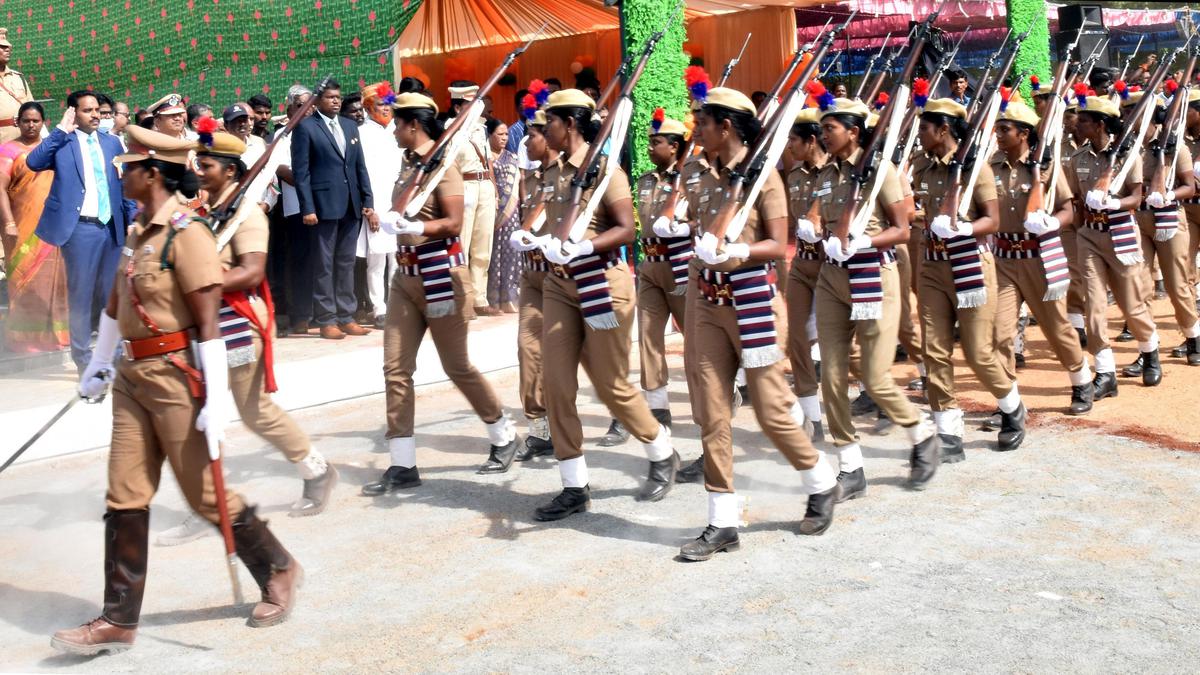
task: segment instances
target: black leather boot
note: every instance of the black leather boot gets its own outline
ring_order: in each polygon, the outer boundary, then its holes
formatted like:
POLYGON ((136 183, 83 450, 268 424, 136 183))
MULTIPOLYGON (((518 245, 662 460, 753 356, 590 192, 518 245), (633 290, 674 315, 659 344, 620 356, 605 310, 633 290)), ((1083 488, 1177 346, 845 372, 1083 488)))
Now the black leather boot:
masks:
POLYGON ((1129 342, 1134 340, 1134 336, 1132 334, 1129 330, 1127 324, 1123 324, 1122 330, 1114 339, 1114 341, 1119 342, 1129 342))
POLYGON ((599 440, 598 445, 602 447, 614 447, 625 443, 630 436, 629 431, 622 425, 620 421, 614 418, 611 422, 609 429, 603 437, 599 440))
POLYGON ((1171 349, 1170 354, 1172 358, 1185 358, 1188 352, 1187 350, 1188 346, 1188 340, 1186 340, 1176 347, 1171 349))
POLYGON ((362 494, 366 496, 379 496, 391 493, 396 490, 414 487, 422 485, 417 467, 408 468, 397 466, 390 466, 385 472, 381 480, 363 486, 362 494))
POLYGON ((1095 392, 1095 388, 1093 382, 1089 382, 1083 385, 1072 386, 1072 393, 1069 414, 1074 415, 1084 415, 1092 410, 1095 392))
POLYGON ((1118 396, 1118 386, 1117 379, 1114 373, 1096 373, 1092 382, 1094 393, 1094 401, 1099 401, 1105 398, 1118 396))
POLYGON ((672 427, 672 417, 670 409, 651 409, 651 412, 655 419, 663 426, 669 429, 672 427))
POLYGON ((1186 359, 1189 366, 1200 366, 1200 337, 1189 338, 1185 341, 1186 353, 1186 359))
POLYGON ((1143 376, 1144 372, 1143 356, 1140 353, 1136 360, 1130 365, 1122 369, 1122 377, 1139 377, 1143 376))
POLYGON ((812 424, 813 431, 810 440, 813 443, 820 443, 824 442, 825 438, 822 421, 813 421, 812 424))
POLYGON ((717 552, 732 552, 740 549, 740 542, 738 536, 738 529, 734 527, 719 528, 709 525, 698 538, 680 548, 680 557, 685 560, 692 561, 706 561, 712 558, 717 552))
POLYGON ((835 505, 839 491, 839 485, 835 486, 824 492, 809 495, 805 516, 799 526, 799 533, 803 535, 818 536, 824 534, 832 524, 835 505))
POLYGON ((482 474, 494 474, 507 472, 511 466, 518 449, 521 445, 519 441, 519 437, 514 436, 513 440, 503 446, 490 445, 489 456, 488 460, 479 468, 477 473, 482 474))
POLYGON ((1143 366, 1142 379, 1143 385, 1149 387, 1156 386, 1162 381, 1162 371, 1159 359, 1159 353, 1157 349, 1153 351, 1141 353, 1141 359, 1143 366))
POLYGON ((1002 413, 1002 419, 998 439, 998 451, 1012 451, 1017 449, 1024 440, 1026 433, 1026 426, 1027 410, 1022 401, 1013 413, 1002 413))
POLYGON ((938 434, 941 447, 941 463, 948 463, 948 464, 960 462, 966 460, 962 437, 949 434, 938 434))
POLYGON ((303 568, 277 540, 267 526, 267 522, 257 518, 254 507, 246 507, 233 523, 233 535, 237 554, 257 583, 262 593, 262 599, 253 609, 249 624, 253 627, 266 627, 281 623, 287 619, 295 604, 297 592, 303 581, 303 568))
POLYGON ((671 456, 664 460, 649 463, 649 468, 647 480, 642 489, 636 497, 636 501, 653 502, 661 501, 671 490, 679 470, 680 460, 678 453, 673 451, 671 456))
POLYGON ((855 400, 851 404, 850 409, 852 416, 858 416, 871 414, 880 412, 878 406, 864 389, 855 400))
POLYGON ((940 435, 935 433, 920 443, 913 446, 910 455, 910 475, 907 485, 909 489, 920 491, 925 489, 936 473, 939 465, 944 459, 943 454, 943 445, 940 435))
POLYGON ((548 503, 536 509, 534 518, 539 521, 555 521, 564 519, 573 514, 587 511, 590 506, 590 490, 587 485, 581 488, 563 488, 562 492, 548 503))
POLYGON ((514 457, 514 461, 523 462, 539 457, 546 456, 552 456, 554 452, 554 447, 552 441, 533 436, 527 436, 523 445, 518 450, 514 457))
POLYGON ((691 463, 677 471, 675 478, 675 483, 690 483, 703 482, 704 478, 704 456, 702 453, 698 458, 691 463))
POLYGON ((851 472, 839 472, 837 479, 840 488, 836 503, 841 503, 864 496, 866 492, 867 484, 863 467, 861 467, 851 472))
POLYGON ((1076 329, 1081 347, 1086 349, 1088 340, 1086 330, 1083 328, 1076 328, 1076 329))

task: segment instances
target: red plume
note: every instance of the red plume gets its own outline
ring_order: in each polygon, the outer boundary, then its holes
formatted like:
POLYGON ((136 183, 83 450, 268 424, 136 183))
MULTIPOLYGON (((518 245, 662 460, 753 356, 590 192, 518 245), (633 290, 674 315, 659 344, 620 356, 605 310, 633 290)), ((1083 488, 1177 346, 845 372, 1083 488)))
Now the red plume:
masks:
POLYGON ((913 83, 912 89, 914 96, 929 96, 930 84, 928 80, 924 78, 916 78, 913 83))
POLYGON ((700 82, 707 82, 709 79, 708 74, 702 66, 696 66, 695 65, 686 67, 684 75, 686 84, 689 87, 700 82))
POLYGON ((1076 83, 1073 88, 1076 96, 1088 96, 1088 87, 1086 83, 1076 83))
POLYGON ((216 119, 210 116, 205 116, 196 122, 196 129, 198 133, 210 133, 215 132, 218 128, 218 124, 216 119))
POLYGON ((878 95, 875 102, 874 107, 877 109, 882 109, 887 106, 890 99, 889 93, 881 91, 878 95))
POLYGON ((1165 91, 1170 95, 1173 95, 1179 87, 1178 83, 1173 79, 1168 79, 1164 86, 1165 91))
POLYGON ((654 110, 652 118, 655 121, 662 122, 665 118, 665 111, 663 107, 659 107, 654 110))

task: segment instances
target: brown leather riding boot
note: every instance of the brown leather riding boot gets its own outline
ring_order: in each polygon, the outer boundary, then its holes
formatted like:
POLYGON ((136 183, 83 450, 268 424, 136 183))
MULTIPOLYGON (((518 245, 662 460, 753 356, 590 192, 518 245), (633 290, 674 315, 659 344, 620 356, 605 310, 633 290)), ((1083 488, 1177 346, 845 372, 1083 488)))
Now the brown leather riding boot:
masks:
POLYGON ((105 577, 104 606, 101 616, 77 628, 56 632, 52 638, 52 647, 64 652, 79 655, 94 655, 103 651, 117 653, 131 648, 134 642, 144 593, 148 554, 149 509, 138 510, 109 510, 105 516, 105 577))
POLYGON ((249 623, 252 627, 265 627, 280 623, 287 619, 293 609, 297 592, 303 581, 303 568, 282 546, 267 527, 267 523, 257 518, 252 507, 247 507, 234 522, 233 531, 237 553, 256 581, 262 592, 262 599, 254 608, 249 623))

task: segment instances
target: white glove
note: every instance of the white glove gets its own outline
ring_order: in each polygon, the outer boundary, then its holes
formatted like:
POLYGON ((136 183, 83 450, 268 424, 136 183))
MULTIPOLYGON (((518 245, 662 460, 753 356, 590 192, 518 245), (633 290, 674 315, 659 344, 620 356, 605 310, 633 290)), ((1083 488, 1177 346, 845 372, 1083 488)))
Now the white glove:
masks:
POLYGON ((724 253, 728 259, 747 260, 750 258, 749 244, 740 242, 726 244, 724 248, 724 253))
POLYGON ((865 235, 860 235, 850 239, 844 251, 840 239, 836 237, 831 237, 825 241, 824 247, 827 256, 839 262, 845 262, 855 255, 858 251, 871 247, 871 239, 865 235))
POLYGON ((1109 195, 1105 191, 1099 190, 1092 190, 1087 193, 1085 200, 1085 204, 1090 208, 1097 211, 1115 211, 1120 209, 1120 200, 1109 195))
POLYGON ((1196 178, 1200 180, 1200 161, 1197 161, 1193 167, 1193 173, 1196 178))
POLYGON ((653 223, 652 230, 657 236, 667 238, 678 238, 690 235, 690 228, 686 223, 676 219, 660 216, 653 223))
POLYGON ((719 256, 718 251, 719 242, 716 237, 711 233, 705 233, 696 239, 694 248, 695 254, 708 264, 718 264, 728 258, 715 262, 719 256))
POLYGON ((97 342, 90 361, 81 374, 77 389, 79 396, 88 402, 99 402, 103 399, 114 376, 113 362, 117 343, 120 337, 117 320, 109 316, 105 310, 101 312, 97 342))
POLYGON ((807 219, 803 218, 796 219, 796 238, 809 243, 814 243, 821 241, 821 237, 816 233, 814 224, 807 219))
POLYGON ((590 239, 586 239, 582 242, 576 243, 569 241, 561 242, 552 236, 543 246, 543 254, 550 262, 562 265, 566 265, 578 257, 589 255, 594 252, 594 245, 590 239))
POLYGON ((1027 232, 1034 235, 1039 236, 1046 233, 1058 230, 1061 226, 1060 222, 1054 217, 1041 210, 1039 210, 1034 213, 1027 215, 1024 225, 1027 232))
POLYGON ((380 225, 381 229, 388 234, 393 235, 423 235, 425 226, 422 221, 410 220, 394 210, 379 214, 380 225))
POLYGON ((1147 205, 1156 209, 1161 209, 1171 204, 1175 201, 1175 194, 1173 190, 1169 190, 1164 194, 1156 191, 1149 194, 1146 198, 1147 205))
POLYGON ((217 442, 224 439, 225 429, 231 418, 227 405, 229 385, 227 353, 224 339, 217 338, 203 342, 198 345, 198 354, 205 381, 205 403, 197 417, 195 425, 197 430, 204 432, 210 444, 210 456, 217 442))
POLYGON ((943 239, 950 239, 960 237, 971 236, 973 233, 973 224, 967 221, 958 221, 953 225, 950 216, 942 215, 938 215, 933 220, 930 227, 931 231, 939 237, 943 239))
POLYGON ((681 197, 677 200, 673 216, 678 221, 687 221, 689 203, 686 198, 681 197))
POLYGON ((510 234, 509 240, 509 244, 512 249, 519 252, 523 252, 537 249, 539 245, 535 237, 529 232, 523 229, 519 229, 510 234))

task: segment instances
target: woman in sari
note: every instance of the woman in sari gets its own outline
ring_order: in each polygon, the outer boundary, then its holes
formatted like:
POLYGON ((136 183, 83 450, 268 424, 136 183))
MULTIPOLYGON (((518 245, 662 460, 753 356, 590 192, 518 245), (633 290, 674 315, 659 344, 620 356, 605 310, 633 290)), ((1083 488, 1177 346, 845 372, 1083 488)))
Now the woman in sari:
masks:
POLYGON ((64 264, 59 249, 40 240, 35 231, 53 180, 53 171, 34 172, 26 166, 26 157, 40 142, 40 132, 44 122, 44 109, 37 102, 27 102, 20 107, 18 115, 19 138, 0 146, 0 220, 3 224, 3 238, 9 284, 10 310, 4 329, 5 349, 16 352, 56 351, 69 345, 67 293, 64 264))
POLYGON ((506 313, 513 314, 517 313, 520 273, 520 254, 509 246, 508 239, 521 225, 520 203, 521 175, 516 154, 505 150, 508 134, 508 126, 493 117, 486 121, 488 139, 493 153, 499 154, 492 167, 497 189, 498 200, 493 252, 489 270, 488 299, 493 314, 506 313))

